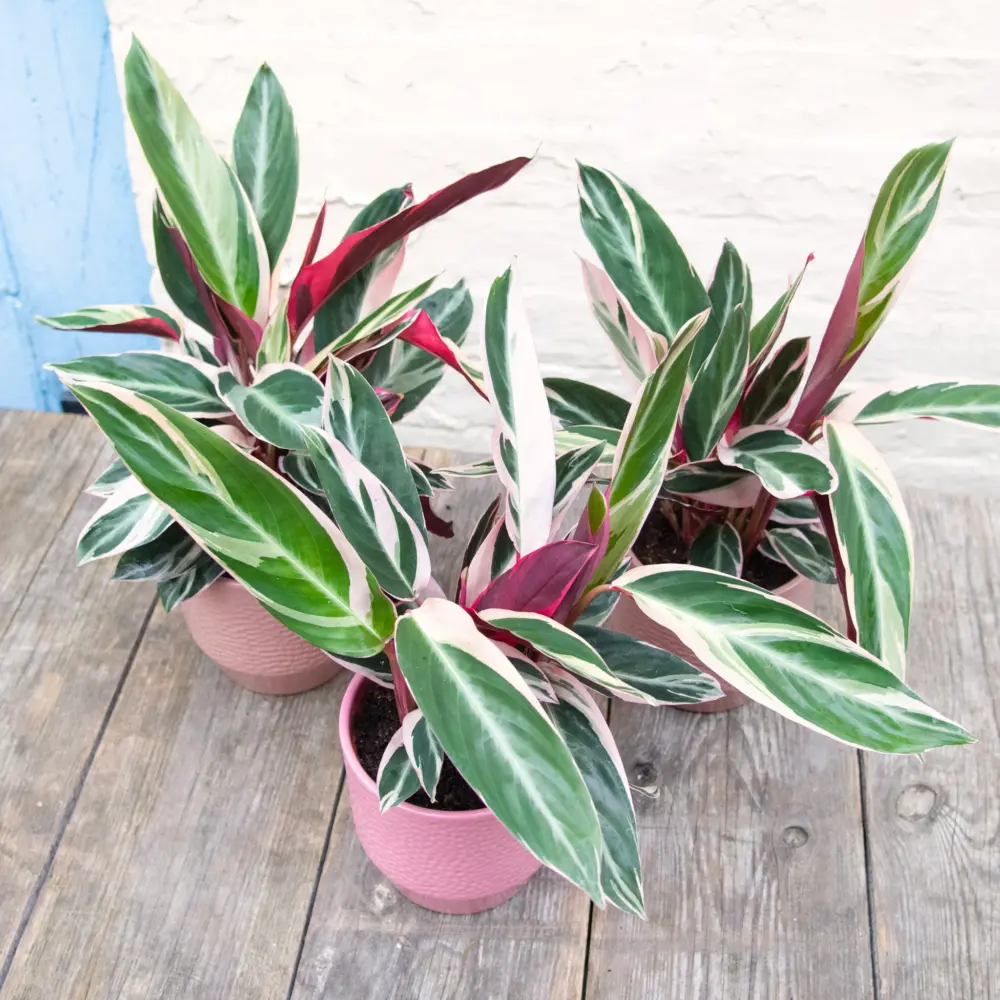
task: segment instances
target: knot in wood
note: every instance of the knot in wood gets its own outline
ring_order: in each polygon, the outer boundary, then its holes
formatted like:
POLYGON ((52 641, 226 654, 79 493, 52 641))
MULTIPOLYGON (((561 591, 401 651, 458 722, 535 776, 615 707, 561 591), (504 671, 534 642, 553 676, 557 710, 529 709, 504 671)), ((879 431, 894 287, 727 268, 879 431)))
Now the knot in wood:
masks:
POLYGON ((797 825, 792 825, 785 828, 782 835, 783 842, 788 846, 794 849, 804 846, 809 841, 809 834, 807 830, 801 826, 797 825))
POLYGON ((912 822, 926 818, 933 819, 937 813, 939 796, 936 790, 923 783, 916 783, 905 787, 896 799, 896 809, 898 817, 912 822))

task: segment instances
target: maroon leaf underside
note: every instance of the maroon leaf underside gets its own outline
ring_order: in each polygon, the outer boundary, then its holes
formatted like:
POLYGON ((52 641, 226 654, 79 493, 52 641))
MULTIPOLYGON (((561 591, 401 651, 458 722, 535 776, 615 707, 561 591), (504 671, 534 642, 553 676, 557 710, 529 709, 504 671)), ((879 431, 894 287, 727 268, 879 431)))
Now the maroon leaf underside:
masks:
POLYGON ((789 429, 801 436, 805 435, 839 385, 854 365, 861 352, 845 363, 844 357, 856 332, 858 306, 864 259, 864 239, 862 239, 824 333, 815 362, 810 372, 798 404, 789 423, 789 429))
POLYGON ((377 255, 410 233, 474 197, 503 185, 519 172, 530 160, 526 157, 519 157, 466 176, 380 223, 347 237, 327 256, 302 268, 292 284, 288 313, 290 331, 294 337, 336 289, 377 255))
POLYGON ((318 214, 305 251, 300 272, 309 266, 314 262, 315 257, 323 231, 327 207, 325 199, 318 214))
POLYGON ((452 346, 439 332, 428 314, 422 310, 418 310, 415 317, 410 322, 411 312, 404 316, 402 322, 407 324, 397 339, 418 347, 438 358, 465 378, 469 383, 484 399, 489 399, 481 386, 472 379, 457 357, 452 346))
POLYGON ((146 317, 141 319, 132 320, 121 323, 111 324, 101 324, 79 328, 83 330, 99 332, 141 334, 149 335, 178 342, 179 338, 177 331, 166 321, 153 317, 146 317))
POLYGON ((595 550, 595 544, 573 540, 564 540, 550 543, 521 558, 509 569, 493 580, 474 602, 472 610, 481 611, 492 608, 535 613, 558 620, 562 609, 568 610, 572 603, 567 601, 581 584, 585 586, 595 550))
POLYGON ((857 629, 850 612, 850 607, 847 594, 847 576, 846 569, 837 539, 832 507, 829 496, 823 495, 813 495, 812 498, 820 517, 824 532, 828 538, 834 558, 836 576, 844 607, 846 624, 845 634, 849 640, 857 642, 857 629))
POLYGON ((454 535, 453 522, 440 517, 433 509, 431 503, 431 498, 421 495, 420 500, 427 530, 440 537, 451 539, 454 535))
POLYGON ((403 394, 379 387, 374 387, 374 391, 389 416, 393 414, 403 399, 403 394))

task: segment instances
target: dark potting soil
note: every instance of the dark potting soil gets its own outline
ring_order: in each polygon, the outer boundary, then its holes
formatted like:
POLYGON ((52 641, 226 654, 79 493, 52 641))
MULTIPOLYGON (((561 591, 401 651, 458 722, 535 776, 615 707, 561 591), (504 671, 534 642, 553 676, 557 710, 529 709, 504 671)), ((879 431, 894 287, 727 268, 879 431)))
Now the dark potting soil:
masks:
MULTIPOLYGON (((355 751, 364 770, 374 782, 386 748, 400 725, 393 691, 370 683, 364 690, 353 720, 353 738, 355 751)), ((465 811, 483 808, 483 804, 449 759, 445 758, 438 784, 435 803, 431 803, 422 788, 407 800, 412 805, 441 811, 465 811)))
MULTIPOLYGON (((654 507, 648 516, 633 546, 633 552, 643 565, 662 563, 688 563, 688 548, 658 508, 654 507)), ((755 551, 745 563, 742 578, 767 590, 773 591, 794 578, 794 572, 786 566, 755 551)))

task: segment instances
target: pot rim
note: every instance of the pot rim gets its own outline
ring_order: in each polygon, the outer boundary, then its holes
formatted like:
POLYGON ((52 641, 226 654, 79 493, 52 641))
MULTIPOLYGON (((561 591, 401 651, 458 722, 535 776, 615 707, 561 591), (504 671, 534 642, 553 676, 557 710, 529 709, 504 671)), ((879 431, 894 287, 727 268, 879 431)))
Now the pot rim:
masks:
MULTIPOLYGON (((366 685, 374 685, 375 681, 356 673, 349 683, 341 702, 338 727, 344 767, 350 769, 354 778, 378 800, 377 785, 361 765, 354 748, 351 730, 351 722, 356 697, 366 685)), ((488 807, 458 811, 430 809, 404 802, 393 807, 392 811, 424 822, 458 824, 475 824, 487 818, 496 819, 488 807)))

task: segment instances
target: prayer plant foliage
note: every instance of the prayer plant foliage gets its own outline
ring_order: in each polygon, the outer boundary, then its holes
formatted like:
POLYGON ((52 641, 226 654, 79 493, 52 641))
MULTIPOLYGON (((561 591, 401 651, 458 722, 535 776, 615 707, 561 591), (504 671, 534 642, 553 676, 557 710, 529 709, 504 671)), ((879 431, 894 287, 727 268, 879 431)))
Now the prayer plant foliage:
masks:
MULTIPOLYGON (((860 432, 859 426, 912 418, 944 419, 991 428, 1000 427, 1000 385, 950 381, 840 395, 841 384, 887 316, 917 248, 936 212, 951 146, 946 142, 913 149, 898 162, 885 181, 807 377, 808 336, 779 341, 791 302, 803 278, 805 266, 771 306, 755 317, 750 271, 731 242, 725 242, 711 282, 706 290, 663 220, 635 190, 605 170, 579 165, 582 227, 604 269, 584 261, 584 281, 595 317, 616 348, 627 376, 646 380, 676 347, 685 325, 708 315, 694 343, 685 395, 675 429, 672 414, 665 414, 654 435, 664 459, 659 491, 660 511, 689 550, 690 563, 738 576, 755 550, 813 581, 840 584, 847 615, 848 635, 902 679, 913 589, 913 552, 909 522, 899 492, 886 465, 860 432)), ((564 378, 547 380, 550 407, 562 428, 556 438, 617 442, 625 426, 628 401, 598 388, 564 378)))
MULTIPOLYGON (((394 691, 401 722, 378 771, 377 788, 383 810, 406 800, 421 786, 433 800, 446 756, 508 830, 538 858, 588 892, 593 899, 642 915, 643 899, 635 816, 626 772, 608 725, 602 696, 655 705, 694 703, 722 696, 717 680, 672 654, 601 626, 611 598, 627 594, 653 620, 676 631, 721 676, 778 712, 853 745, 891 752, 914 752, 970 739, 963 730, 928 707, 877 659, 811 615, 755 587, 709 569, 660 565, 620 573, 620 566, 659 490, 670 449, 655 434, 663 413, 676 422, 701 319, 680 324, 674 340, 628 410, 606 492, 593 485, 604 456, 604 443, 591 441, 557 454, 543 384, 511 270, 496 280, 488 298, 483 354, 496 422, 493 463, 501 470, 499 494, 476 526, 465 552, 455 600, 447 600, 431 578, 415 481, 376 391, 352 365, 332 356, 322 382, 300 368, 281 394, 282 412, 267 408, 260 430, 273 448, 290 445, 304 489, 296 488, 264 460, 179 407, 132 385, 130 372, 60 373, 114 445, 124 466, 103 478, 105 491, 124 475, 176 522, 178 544, 185 537, 247 588, 274 616, 347 667, 394 691)), ((423 477, 441 485, 439 471, 423 477)))
MULTIPOLYGON (((371 430, 382 442, 395 437, 387 422, 412 410, 440 380, 445 364, 456 369, 482 392, 480 375, 465 363, 460 348, 472 315, 472 299, 462 283, 430 293, 431 280, 394 295, 408 234, 471 198, 505 183, 529 161, 522 157, 466 176, 416 204, 408 184, 386 191, 359 212, 339 245, 317 260, 326 211, 323 205, 286 301, 277 295, 277 271, 294 216, 298 185, 298 141, 291 109, 273 70, 263 65, 254 79, 235 130, 230 163, 217 153, 164 71, 135 39, 125 65, 125 104, 158 188, 153 215, 154 250, 163 284, 183 319, 151 306, 101 306, 40 320, 56 328, 142 333, 162 338, 168 349, 84 358, 53 367, 72 389, 107 384, 141 395, 147 408, 160 404, 200 422, 299 488, 311 503, 324 507, 323 492, 333 481, 367 518, 398 519, 400 552, 387 561, 367 550, 365 556, 390 593, 408 595, 427 578, 426 552, 406 539, 425 535, 424 507, 431 490, 422 471, 400 461, 389 477, 390 491, 374 490, 357 458, 325 440, 322 422, 324 383, 337 390, 325 413, 362 437, 371 430), (368 381, 376 395, 362 393, 357 380, 368 381)), ((118 579, 154 579, 167 610, 215 581, 224 570, 210 545, 174 517, 118 459, 90 490, 106 501, 80 536, 79 562, 116 555, 118 579)))

